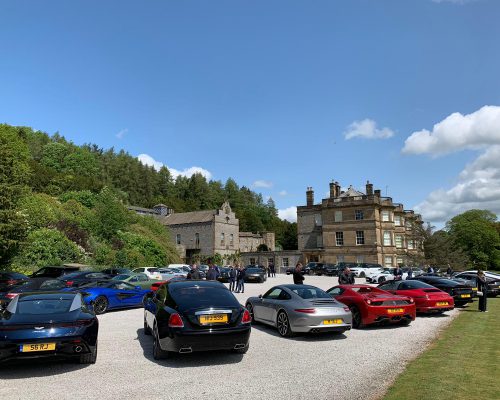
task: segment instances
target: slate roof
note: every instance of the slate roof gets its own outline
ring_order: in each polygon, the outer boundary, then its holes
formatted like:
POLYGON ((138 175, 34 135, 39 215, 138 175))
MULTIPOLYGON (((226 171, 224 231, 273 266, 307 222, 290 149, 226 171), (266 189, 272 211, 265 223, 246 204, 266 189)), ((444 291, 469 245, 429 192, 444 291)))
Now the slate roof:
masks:
POLYGON ((351 186, 349 186, 348 190, 344 193, 339 196, 340 197, 342 198, 347 197, 351 197, 364 196, 365 194, 356 190, 351 186))
POLYGON ((217 210, 205 210, 203 211, 188 212, 182 213, 177 213, 171 214, 162 218, 160 221, 166 225, 178 225, 185 224, 198 223, 211 222, 216 214, 217 214, 217 210))

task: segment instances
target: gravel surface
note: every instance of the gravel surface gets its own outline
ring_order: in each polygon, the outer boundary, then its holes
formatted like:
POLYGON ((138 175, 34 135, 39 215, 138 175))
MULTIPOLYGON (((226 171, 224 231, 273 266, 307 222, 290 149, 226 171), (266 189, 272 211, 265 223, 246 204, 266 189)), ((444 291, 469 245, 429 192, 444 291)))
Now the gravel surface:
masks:
MULTIPOLYGON (((419 317, 408 327, 380 327, 349 331, 340 336, 326 335, 305 335, 288 339, 281 338, 273 328, 261 325, 253 325, 249 350, 246 355, 223 353, 195 353, 176 356, 172 359, 159 362, 152 359, 152 338, 143 334, 143 309, 109 312, 100 316, 99 351, 97 364, 86 366, 52 360, 15 362, 0 366, 0 398, 11 399, 133 399, 205 399, 209 398, 266 399, 375 399, 381 395, 407 363, 426 348, 427 344, 458 314, 457 309, 440 316, 419 317)), ((292 283, 292 276, 280 275, 262 284, 246 284, 246 293, 236 295, 242 304, 251 296, 262 294, 273 285, 280 283, 292 283)), ((330 277, 306 277, 306 283, 326 289, 337 284, 337 279, 330 277)))

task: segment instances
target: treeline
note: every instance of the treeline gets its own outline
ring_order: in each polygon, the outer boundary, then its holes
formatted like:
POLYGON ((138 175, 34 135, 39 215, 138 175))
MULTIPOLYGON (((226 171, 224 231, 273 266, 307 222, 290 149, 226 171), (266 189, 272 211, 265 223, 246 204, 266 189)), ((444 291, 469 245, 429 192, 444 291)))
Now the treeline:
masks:
MULTIPOLYGON (((19 253, 46 237, 61 241, 67 239, 78 247, 79 257, 75 256, 75 248, 68 250, 72 255, 60 256, 61 260, 91 257, 93 262, 120 265, 138 262, 134 265, 141 265, 147 260, 136 260, 144 249, 137 242, 137 237, 145 237, 164 248, 158 258, 176 259, 167 230, 150 219, 141 219, 127 212, 124 204, 148 207, 161 203, 168 205, 178 212, 218 208, 227 199, 240 221, 240 230, 256 232, 269 230, 276 232, 277 246, 287 250, 297 248, 296 224, 279 220, 273 200, 265 202, 260 195, 228 178, 224 184, 218 181, 207 181, 200 173, 188 178, 181 176, 174 179, 167 168, 163 167, 158 171, 141 163, 138 159, 123 151, 105 150, 94 144, 78 146, 58 134, 51 135, 25 127, 15 127, 0 123, 0 264, 30 262, 30 257, 19 253), (114 210, 108 217, 116 222, 110 232, 101 231, 104 209, 114 210), (42 210, 50 214, 40 218, 35 214, 42 210), (75 221, 72 214, 77 213, 80 219, 75 221)), ((54 263, 58 258, 47 257, 54 263)))

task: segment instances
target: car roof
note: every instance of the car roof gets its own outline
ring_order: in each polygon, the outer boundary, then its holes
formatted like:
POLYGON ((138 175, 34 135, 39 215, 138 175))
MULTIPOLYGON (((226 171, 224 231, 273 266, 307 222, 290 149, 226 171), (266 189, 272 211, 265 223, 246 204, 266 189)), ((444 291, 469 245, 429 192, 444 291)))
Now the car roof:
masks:
POLYGON ((173 281, 168 283, 168 286, 173 287, 185 288, 190 287, 215 287, 219 288, 222 287, 226 288, 226 286, 220 282, 216 281, 194 280, 184 280, 182 281, 173 281))

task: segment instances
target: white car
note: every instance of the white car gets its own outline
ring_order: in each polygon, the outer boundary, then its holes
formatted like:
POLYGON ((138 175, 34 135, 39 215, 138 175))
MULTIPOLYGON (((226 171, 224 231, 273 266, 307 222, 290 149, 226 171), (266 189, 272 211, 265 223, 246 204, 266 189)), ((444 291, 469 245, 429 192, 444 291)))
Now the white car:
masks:
POLYGON ((376 265, 378 264, 372 264, 374 265, 364 266, 358 266, 350 268, 349 268, 351 272, 355 274, 356 277, 364 278, 364 277, 375 274, 375 273, 379 273, 383 271, 383 267, 376 265))
POLYGON ((150 279, 162 280, 162 276, 156 267, 140 267, 142 268, 137 268, 131 271, 134 273, 142 273, 146 274, 150 279))
MULTIPOLYGON (((395 278, 393 272, 389 271, 381 271, 383 272, 373 274, 369 276, 366 277, 366 281, 370 283, 378 283, 378 284, 382 283, 386 281, 394 280, 395 278)), ((407 277, 407 273, 403 273, 402 277, 403 281, 407 277)))
POLYGON ((187 275, 188 274, 184 275, 184 274, 179 272, 177 269, 165 268, 159 268, 158 272, 159 271, 162 277, 162 280, 168 280, 174 277, 178 276, 182 276, 186 277, 187 275))

